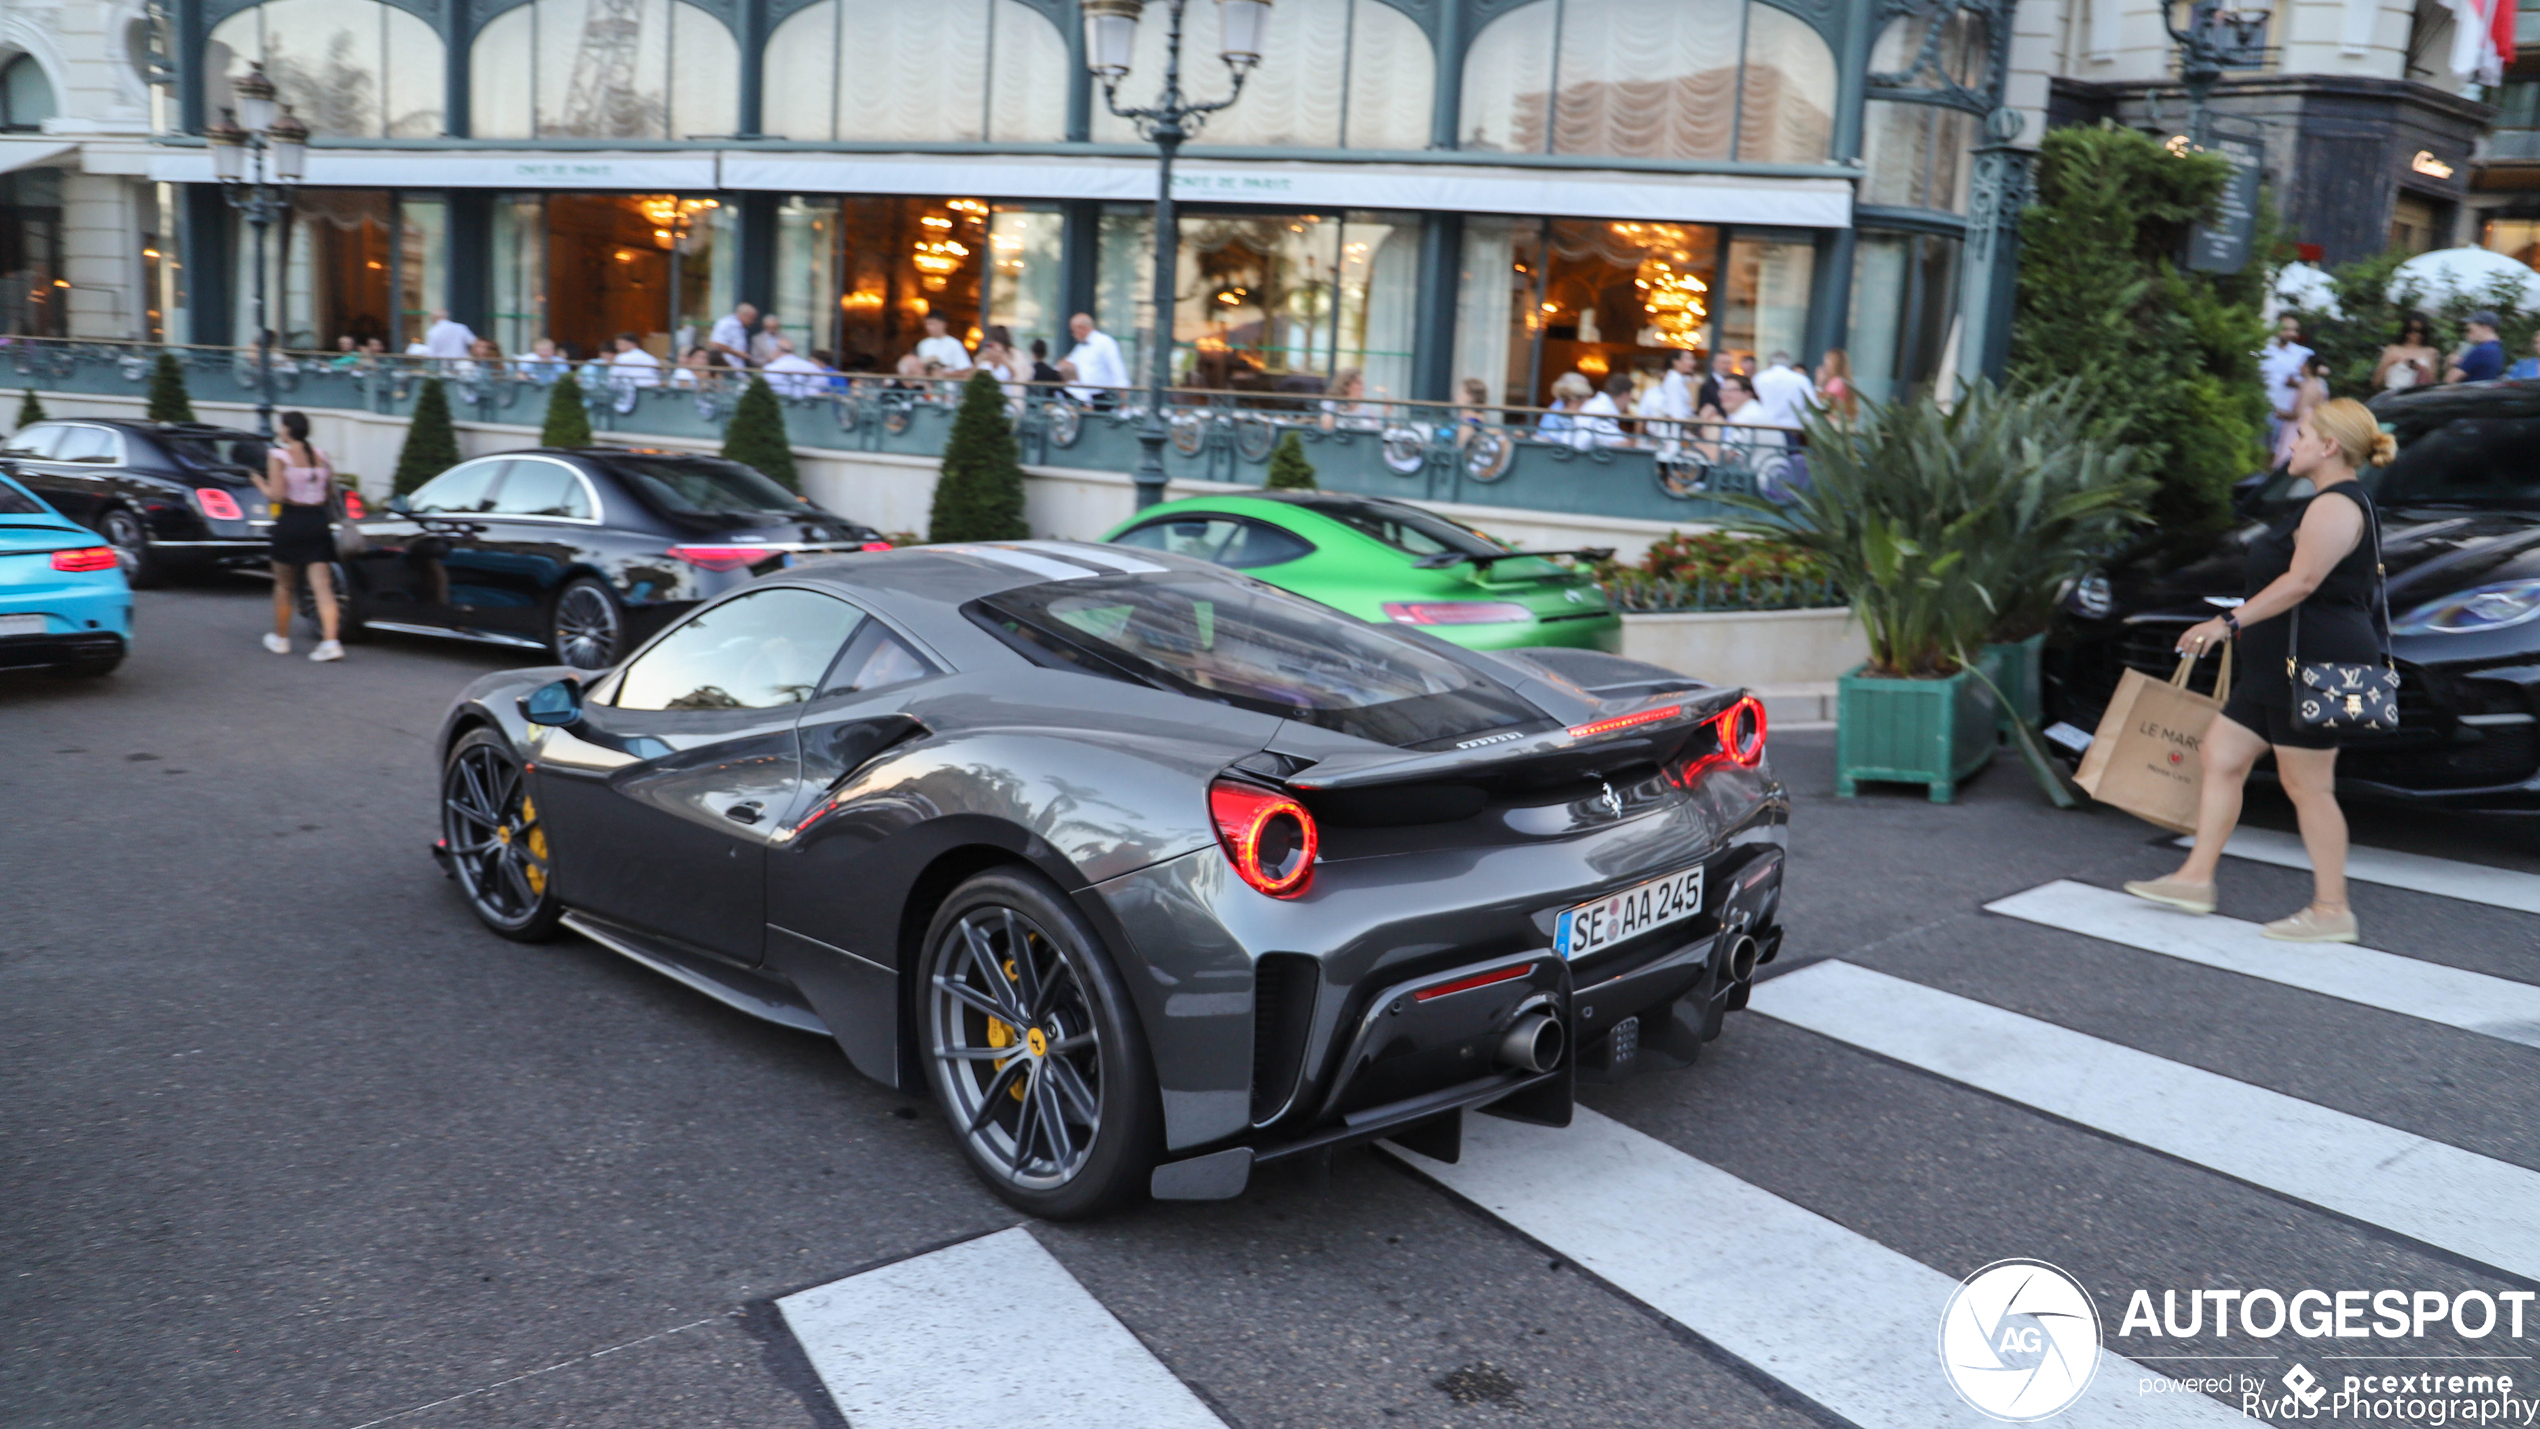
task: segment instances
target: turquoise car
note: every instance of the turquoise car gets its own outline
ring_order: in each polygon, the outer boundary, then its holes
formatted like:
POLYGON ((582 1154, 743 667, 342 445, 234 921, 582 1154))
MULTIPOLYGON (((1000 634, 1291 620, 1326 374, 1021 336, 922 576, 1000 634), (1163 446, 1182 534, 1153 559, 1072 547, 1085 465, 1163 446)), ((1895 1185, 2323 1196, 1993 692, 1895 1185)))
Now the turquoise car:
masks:
POLYGON ((1154 506, 1110 531, 1105 541, 1212 561, 1374 623, 1408 625, 1467 648, 1486 650, 1555 645, 1619 652, 1622 623, 1586 563, 1612 554, 1604 550, 1528 553, 1424 508, 1384 498, 1322 491, 1263 491, 1179 500, 1154 506))
POLYGON ((0 669, 59 666, 74 675, 97 676, 112 672, 125 658, 132 634, 132 595, 116 552, 91 531, 74 524, 9 477, 0 474, 0 669))

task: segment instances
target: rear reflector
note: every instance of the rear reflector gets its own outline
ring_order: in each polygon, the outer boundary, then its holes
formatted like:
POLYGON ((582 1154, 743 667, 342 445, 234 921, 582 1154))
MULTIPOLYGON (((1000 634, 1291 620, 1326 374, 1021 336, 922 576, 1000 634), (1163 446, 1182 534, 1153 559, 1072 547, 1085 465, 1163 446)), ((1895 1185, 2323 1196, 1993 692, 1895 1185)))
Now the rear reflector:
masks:
POLYGON ((197 502, 204 515, 217 520, 242 520, 241 508, 231 492, 218 488, 198 488, 193 492, 197 502))
POLYGON ((1435 601, 1431 602, 1384 602, 1382 608, 1387 617, 1399 623, 1418 625, 1461 625, 1526 622, 1534 619, 1533 611, 1521 603, 1496 601, 1435 601))
POLYGON ((52 553, 51 562, 52 569, 65 572, 89 572, 112 569, 118 565, 117 555, 111 547, 98 546, 94 547, 59 550, 52 553))
POLYGON ((1680 704, 1595 721, 1568 729, 1567 734, 1574 739, 1582 739, 1670 719, 1681 713, 1680 704))
POLYGON ((1530 961, 1524 963, 1476 975, 1419 991, 1415 995, 1415 1000, 1420 1002, 1523 978, 1533 971, 1536 964, 1530 961))
POLYGON ((670 546, 669 555, 688 564, 710 571, 729 571, 747 568, 776 554, 763 547, 694 545, 670 546))

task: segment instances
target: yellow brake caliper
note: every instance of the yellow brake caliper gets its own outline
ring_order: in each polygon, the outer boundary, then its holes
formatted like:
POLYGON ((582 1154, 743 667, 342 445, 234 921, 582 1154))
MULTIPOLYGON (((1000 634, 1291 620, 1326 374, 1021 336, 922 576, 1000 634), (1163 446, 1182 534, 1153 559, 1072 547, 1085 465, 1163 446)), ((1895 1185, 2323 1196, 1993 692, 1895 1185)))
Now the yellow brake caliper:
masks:
MULTIPOLYGON (((1016 1045, 1018 1041, 1013 1028, 1001 1019, 988 1017, 986 1032, 989 1044, 994 1050, 1016 1045)), ((1020 1103, 1025 1097, 1023 1079, 1018 1079, 1009 1089, 1013 1099, 1020 1103)), ((1019 981, 1019 974, 1013 961, 1009 959, 1003 965, 1003 972, 1010 982, 1019 981)), ((998 1060, 992 1065, 1000 1073, 1012 1058, 998 1060)))
POLYGON ((530 828, 524 844, 530 857, 524 864, 524 875, 535 893, 543 897, 546 874, 544 865, 548 859, 548 847, 542 826, 537 824, 534 800, 524 798, 520 820, 530 828))

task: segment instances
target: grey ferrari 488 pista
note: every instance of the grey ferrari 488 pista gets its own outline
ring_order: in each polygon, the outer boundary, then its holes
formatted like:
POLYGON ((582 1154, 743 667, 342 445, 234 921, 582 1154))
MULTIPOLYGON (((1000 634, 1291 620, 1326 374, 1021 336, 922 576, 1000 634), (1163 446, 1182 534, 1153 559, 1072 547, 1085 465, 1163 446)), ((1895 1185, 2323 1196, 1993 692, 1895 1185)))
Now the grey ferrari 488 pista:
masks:
POLYGON ((603 673, 547 667, 488 676, 463 692, 443 728, 439 858, 486 925, 528 941, 568 928, 737 1009, 836 1040, 859 1071, 899 1088, 927 1086, 975 1169, 1010 1203, 1044 1217, 1084 1216, 1139 1195, 1206 1199, 1239 1194, 1255 1166, 1381 1136, 1453 1160, 1468 1110, 1566 1125, 1577 1080, 1619 1077, 1651 1052, 1689 1060, 1744 1000, 1757 964, 1775 955, 1788 802, 1767 761, 1762 705, 1747 694, 1590 650, 1465 651, 1408 628, 1373 626, 1221 567, 1119 547, 1031 541, 930 547, 821 559, 773 573, 700 608, 603 673))

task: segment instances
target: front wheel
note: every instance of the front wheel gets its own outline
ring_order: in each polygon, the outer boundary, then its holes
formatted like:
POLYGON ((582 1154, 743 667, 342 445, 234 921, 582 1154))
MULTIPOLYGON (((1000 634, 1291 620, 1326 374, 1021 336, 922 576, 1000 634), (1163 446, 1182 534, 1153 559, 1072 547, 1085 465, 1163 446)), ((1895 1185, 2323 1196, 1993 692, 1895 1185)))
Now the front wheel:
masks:
POLYGON ((604 670, 613 666, 623 653, 624 618, 612 593, 598 581, 584 576, 568 583, 557 596, 552 616, 550 646, 559 662, 583 670, 604 670))
POLYGON ((974 1169, 1003 1200, 1028 1213, 1056 1220, 1094 1215, 1142 1196, 1160 1148, 1160 1104, 1148 1056, 1129 997, 1090 927, 1053 887, 1018 867, 980 874, 959 887, 937 911, 926 936, 918 993, 923 1051, 934 1095, 974 1169))
POLYGON ((447 760, 442 783, 442 844, 451 870, 481 922, 504 937, 527 943, 551 938, 565 909, 553 894, 548 840, 520 763, 506 737, 482 727, 459 740, 447 760))

